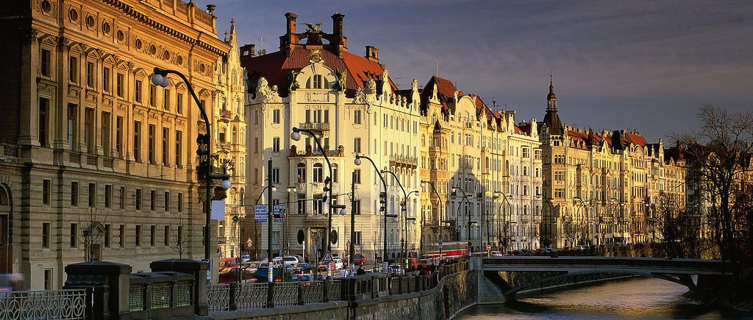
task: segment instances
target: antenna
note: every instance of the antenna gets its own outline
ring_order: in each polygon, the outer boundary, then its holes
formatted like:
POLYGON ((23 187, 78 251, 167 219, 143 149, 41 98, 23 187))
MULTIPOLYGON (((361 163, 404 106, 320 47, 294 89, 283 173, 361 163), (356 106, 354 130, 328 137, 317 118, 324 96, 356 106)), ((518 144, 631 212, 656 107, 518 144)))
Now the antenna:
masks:
POLYGON ((434 76, 437 77, 438 75, 438 63, 436 59, 434 61, 435 67, 435 71, 434 76))

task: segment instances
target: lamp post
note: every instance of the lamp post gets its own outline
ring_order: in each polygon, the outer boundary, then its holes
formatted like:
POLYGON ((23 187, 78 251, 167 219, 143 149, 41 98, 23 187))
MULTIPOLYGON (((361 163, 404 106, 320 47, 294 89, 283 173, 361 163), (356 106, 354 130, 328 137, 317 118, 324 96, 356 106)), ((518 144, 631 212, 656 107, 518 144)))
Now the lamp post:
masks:
POLYGON ((205 255, 205 259, 210 261, 211 257, 210 246, 211 207, 211 195, 210 188, 213 180, 222 180, 222 187, 226 190, 230 188, 229 176, 226 174, 212 174, 211 153, 211 133, 209 120, 205 111, 205 107, 198 98, 191 84, 183 74, 175 70, 163 69, 155 67, 151 80, 153 84, 165 87, 169 86, 170 80, 167 76, 169 74, 174 74, 181 78, 185 84, 199 109, 206 128, 206 134, 198 134, 197 141, 199 147, 197 154, 200 160, 199 166, 197 171, 199 179, 204 178, 206 186, 205 195, 205 229, 204 233, 205 255))
POLYGON ((542 238, 546 237, 545 241, 547 246, 547 247, 551 247, 552 243, 554 242, 551 233, 552 227, 551 229, 551 224, 552 216, 554 212, 554 207, 552 203, 551 204, 552 199, 547 199, 541 203, 543 203, 542 207, 542 226, 544 226, 544 230, 540 233, 542 234, 542 238), (543 221, 544 215, 543 210, 545 209, 545 205, 549 205, 550 209, 550 212, 546 219, 546 222, 543 221))
MULTIPOLYGON (((467 196, 467 195, 462 188, 452 188, 452 192, 454 193, 458 190, 460 190, 463 195, 463 199, 460 204, 458 208, 458 213, 457 215, 459 220, 460 212, 460 208, 463 207, 463 203, 468 203, 467 196)), ((466 212, 468 216, 468 241, 471 242, 471 219, 470 214, 469 214, 466 209, 466 212)), ((461 233, 459 228, 458 231, 458 239, 459 241, 461 237, 460 233, 461 233)), ((469 250, 469 257, 471 252, 469 250)))
MULTIPOLYGON (((434 184, 430 181, 422 181, 421 184, 427 184, 431 187, 433 192, 436 196, 439 202, 439 218, 438 216, 439 224, 439 239, 438 243, 439 255, 439 263, 441 266, 442 254, 442 230, 445 223, 442 217, 442 209, 444 208, 442 205, 442 201, 440 196, 436 189, 434 184)), ((422 240, 423 238, 423 231, 422 233, 422 240)))
POLYGON ((360 166, 361 162, 361 159, 365 159, 369 161, 375 170, 381 181, 384 191, 380 194, 380 198, 383 197, 384 199, 384 205, 379 209, 383 212, 384 216, 383 243, 383 251, 382 262, 386 261, 387 247, 387 214, 386 210, 387 204, 387 198, 386 194, 387 192, 387 188, 386 183, 380 171, 374 162, 370 157, 356 154, 354 162, 355 165, 360 166))
MULTIPOLYGON (((255 202, 255 209, 258 204, 265 191, 270 191, 267 199, 268 207, 271 206, 272 201, 271 197, 271 193, 277 191, 277 187, 271 184, 271 179, 268 177, 269 184, 262 189, 258 197, 255 202)), ((269 233, 268 240, 269 238, 268 245, 268 265, 271 264, 272 259, 271 254, 271 223, 269 222, 268 235, 269 233)), ((258 242, 259 244, 256 226, 255 227, 255 238, 257 238, 256 253, 254 254, 258 257, 259 253, 258 252, 259 247, 258 242)), ((271 158, 269 161, 271 162, 271 158)), ((268 215, 270 214, 268 211, 268 215)))
MULTIPOLYGON (((330 237, 332 221, 332 213, 335 208, 345 208, 345 205, 335 205, 333 202, 333 192, 332 180, 333 170, 329 159, 327 155, 327 151, 323 149, 320 141, 315 132, 309 129, 301 129, 293 126, 291 135, 291 139, 298 142, 301 138, 301 133, 306 133, 312 137, 323 156, 328 167, 329 175, 325 182, 324 192, 328 192, 328 199, 329 203, 328 208, 328 220, 327 231, 325 238, 327 245, 327 255, 331 256, 331 241, 330 237)), ((329 266, 332 264, 328 264, 328 272, 332 273, 329 266)))
POLYGON ((391 174, 397 183, 402 192, 404 196, 403 201, 400 208, 404 218, 404 225, 405 239, 401 234, 401 243, 403 248, 403 252, 401 252, 401 255, 405 254, 404 255, 402 260, 406 263, 406 270, 407 268, 407 261, 405 261, 407 258, 407 212, 406 208, 407 202, 407 195, 406 191, 402 185, 402 184, 397 176, 394 172, 387 170, 383 170, 382 173, 387 173, 391 174))
MULTIPOLYGON (((418 195, 419 190, 415 190, 408 192, 405 199, 406 213, 406 241, 408 240, 407 221, 409 219, 407 216, 408 203, 408 199, 414 194, 418 195)), ((422 228, 423 224, 423 214, 422 214, 420 223, 419 228, 422 228)), ((419 243, 419 252, 421 249, 421 243, 419 243)), ((415 223, 415 217, 411 218, 415 223)), ((417 259, 419 256, 419 254, 417 254, 417 259)), ((406 254, 407 256, 407 252, 406 250, 406 254)), ((421 232, 423 231, 422 229, 421 232)))
MULTIPOLYGON (((504 204, 507 203, 507 207, 508 209, 511 205, 508 199, 508 196, 503 192, 496 192, 496 197, 502 197, 504 201, 503 203, 500 203, 500 207, 499 212, 502 216, 501 219, 497 219, 499 223, 498 224, 498 237, 497 242, 504 242, 503 247, 503 251, 507 251, 506 250, 507 245, 505 240, 500 240, 501 236, 501 232, 502 226, 507 227, 509 226, 505 223, 506 219, 506 215, 508 211, 506 208, 503 213, 502 209, 504 204)), ((505 230, 505 237, 507 237, 509 230, 505 230)))

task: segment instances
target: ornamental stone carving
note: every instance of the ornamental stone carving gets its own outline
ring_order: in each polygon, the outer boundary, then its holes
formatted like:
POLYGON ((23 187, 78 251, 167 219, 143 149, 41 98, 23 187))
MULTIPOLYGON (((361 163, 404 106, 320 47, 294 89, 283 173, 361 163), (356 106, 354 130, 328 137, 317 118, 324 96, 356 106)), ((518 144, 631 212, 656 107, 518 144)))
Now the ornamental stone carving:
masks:
POLYGON ((263 76, 258 79, 256 90, 256 100, 263 102, 281 102, 281 99, 275 87, 271 89, 267 81, 263 76))

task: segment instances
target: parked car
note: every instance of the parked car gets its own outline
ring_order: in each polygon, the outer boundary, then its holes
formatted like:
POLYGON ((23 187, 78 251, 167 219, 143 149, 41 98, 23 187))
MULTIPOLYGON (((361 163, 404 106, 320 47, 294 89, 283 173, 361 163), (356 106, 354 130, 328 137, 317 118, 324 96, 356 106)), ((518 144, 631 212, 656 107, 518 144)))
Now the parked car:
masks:
POLYGON ((491 256, 496 257, 500 257, 504 255, 499 251, 492 251, 491 254, 491 256))
MULTIPOLYGON (((268 278, 268 274, 269 270, 267 267, 263 268, 261 267, 256 270, 255 277, 257 280, 257 282, 266 282, 268 278)), ((280 282, 293 279, 289 276, 286 276, 286 279, 283 279, 282 272, 282 268, 277 267, 273 269, 273 278, 274 282, 280 282)), ((285 274, 291 274, 289 271, 285 274)))
POLYGON ((311 274, 306 274, 300 273, 302 274, 296 274, 293 276, 293 280, 296 281, 302 281, 307 283, 308 284, 314 281, 313 275, 311 274))
POLYGON ((288 265, 295 265, 299 263, 300 261, 297 257, 293 256, 284 256, 282 259, 283 264, 288 265))
POLYGON ((335 265, 335 269, 342 269, 343 267, 343 261, 339 257, 335 257, 334 256, 333 261, 335 265))
POLYGON ((245 264, 248 263, 252 262, 251 261, 250 255, 242 255, 241 258, 241 262, 245 264))
POLYGON ((353 263, 356 265, 361 265, 366 263, 366 257, 361 254, 355 254, 353 259, 353 263))
POLYGON ((240 280, 241 282, 255 278, 255 274, 249 270, 242 268, 236 267, 224 272, 220 273, 218 281, 220 283, 226 283, 235 282, 240 280))

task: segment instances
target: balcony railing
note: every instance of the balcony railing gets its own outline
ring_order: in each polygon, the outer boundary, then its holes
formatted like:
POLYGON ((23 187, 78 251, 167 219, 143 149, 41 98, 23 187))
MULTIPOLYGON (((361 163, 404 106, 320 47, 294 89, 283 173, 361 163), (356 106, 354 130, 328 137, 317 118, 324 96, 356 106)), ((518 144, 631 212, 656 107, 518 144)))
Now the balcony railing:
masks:
POLYGON ((299 128, 302 129, 316 131, 329 131, 330 129, 329 123, 328 123, 306 122, 304 123, 300 123, 299 128))

